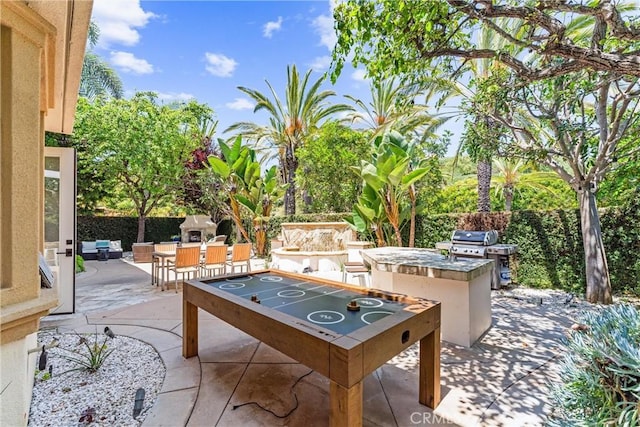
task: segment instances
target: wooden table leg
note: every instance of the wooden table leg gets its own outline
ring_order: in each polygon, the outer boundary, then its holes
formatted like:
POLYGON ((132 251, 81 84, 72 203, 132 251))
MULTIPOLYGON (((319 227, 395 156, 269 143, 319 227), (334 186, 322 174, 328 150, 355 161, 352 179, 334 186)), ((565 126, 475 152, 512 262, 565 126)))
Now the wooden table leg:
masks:
POLYGON ((195 305, 183 299, 183 358, 189 358, 198 355, 198 307, 195 305))
POLYGON ((440 332, 440 328, 436 328, 432 333, 420 340, 419 382, 419 402, 433 409, 437 407, 440 402, 440 357, 441 351, 440 332))
POLYGON ((335 427, 358 427, 362 426, 363 410, 363 387, 361 381, 349 388, 344 387, 334 381, 330 381, 330 426, 335 427))

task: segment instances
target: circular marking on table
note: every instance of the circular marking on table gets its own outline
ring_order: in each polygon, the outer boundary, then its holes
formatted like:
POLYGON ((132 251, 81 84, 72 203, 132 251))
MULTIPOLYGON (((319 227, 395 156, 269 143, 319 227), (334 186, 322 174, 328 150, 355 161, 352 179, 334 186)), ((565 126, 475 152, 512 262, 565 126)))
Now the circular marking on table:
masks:
POLYGON ((383 302, 381 300, 372 298, 356 298, 353 300, 357 301, 362 308, 378 308, 383 306, 383 302))
POLYGON ((284 298, 296 298, 304 296, 307 292, 300 290, 284 290, 277 293, 277 296, 284 298))
POLYGON ((319 324, 334 324, 339 323, 345 319, 345 316, 341 313, 335 311, 325 310, 311 312, 307 317, 308 320, 314 323, 319 324))
POLYGON ((393 314, 393 312, 385 311, 369 311, 371 312, 364 313, 361 317, 361 319, 364 323, 369 324, 376 321, 388 316, 389 315, 393 314), (369 320, 366 319, 369 317, 373 317, 374 318, 369 321, 369 320))
POLYGON ((232 290, 235 289, 240 289, 246 286, 245 283, 240 283, 237 282, 233 283, 226 283, 219 286, 219 289, 227 290, 228 289, 232 290))
POLYGON ((247 280, 246 279, 249 277, 245 276, 239 276, 241 277, 226 278, 225 280, 229 282, 234 282, 247 280))
POLYGON ((283 280, 283 278, 278 276, 265 276, 267 277, 262 277, 261 276, 260 281, 267 282, 279 282, 283 280))

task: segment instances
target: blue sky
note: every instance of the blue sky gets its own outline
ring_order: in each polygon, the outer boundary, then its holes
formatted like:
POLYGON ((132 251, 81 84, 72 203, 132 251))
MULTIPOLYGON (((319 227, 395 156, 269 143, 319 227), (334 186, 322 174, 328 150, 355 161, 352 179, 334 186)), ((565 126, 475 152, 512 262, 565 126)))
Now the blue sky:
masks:
MULTIPOLYGON (((219 122, 217 136, 223 136, 222 131, 234 122, 241 121, 265 122, 265 115, 253 113, 253 102, 236 87, 243 86, 269 93, 265 80, 269 81, 281 97, 284 91, 287 65, 295 64, 301 74, 313 68, 313 81, 329 68, 331 50, 335 42, 331 0, 267 1, 150 1, 128 0, 94 0, 93 19, 101 29, 100 40, 95 52, 103 57, 118 73, 123 81, 127 98, 137 91, 155 91, 163 101, 186 100, 193 98, 212 107, 219 122)), ((369 84, 364 78, 364 71, 346 66, 335 86, 327 81, 323 87, 337 92, 332 102, 349 102, 343 96, 347 94, 369 100, 369 84)))

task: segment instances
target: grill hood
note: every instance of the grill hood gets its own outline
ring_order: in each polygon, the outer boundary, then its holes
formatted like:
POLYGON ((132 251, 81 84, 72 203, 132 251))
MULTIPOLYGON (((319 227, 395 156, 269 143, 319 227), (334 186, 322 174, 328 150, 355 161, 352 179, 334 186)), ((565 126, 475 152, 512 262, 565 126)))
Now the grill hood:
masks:
POLYGON ((482 231, 455 230, 452 234, 451 241, 454 244, 458 243, 461 244, 477 245, 488 246, 496 244, 498 239, 498 234, 496 230, 482 231))

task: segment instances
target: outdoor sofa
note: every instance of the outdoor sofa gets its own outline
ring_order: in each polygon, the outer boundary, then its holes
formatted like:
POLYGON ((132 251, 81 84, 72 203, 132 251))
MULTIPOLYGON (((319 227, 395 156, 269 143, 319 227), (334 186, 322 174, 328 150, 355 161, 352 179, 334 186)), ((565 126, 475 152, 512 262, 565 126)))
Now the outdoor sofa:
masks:
POLYGON ((84 260, 98 260, 98 248, 108 248, 108 259, 117 259, 122 257, 123 253, 120 240, 98 240, 94 241, 81 241, 80 254, 84 260))

